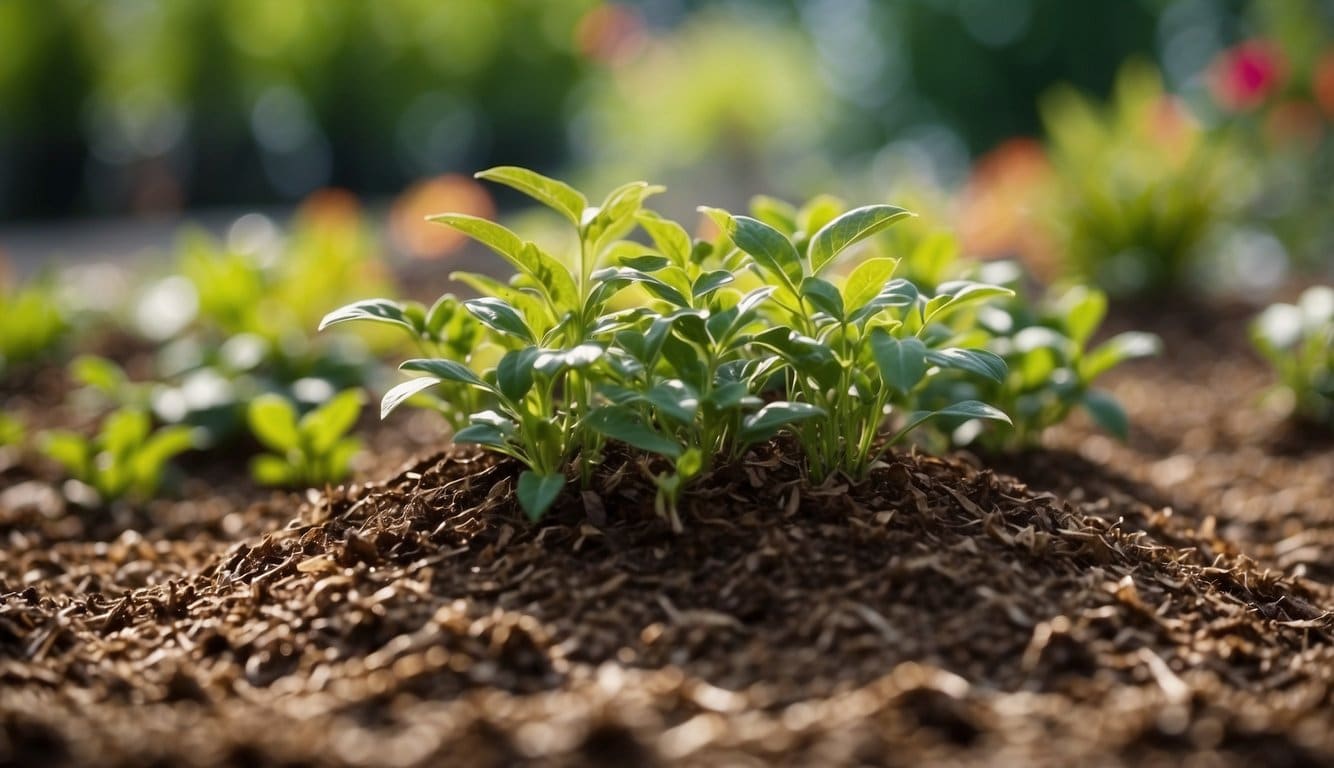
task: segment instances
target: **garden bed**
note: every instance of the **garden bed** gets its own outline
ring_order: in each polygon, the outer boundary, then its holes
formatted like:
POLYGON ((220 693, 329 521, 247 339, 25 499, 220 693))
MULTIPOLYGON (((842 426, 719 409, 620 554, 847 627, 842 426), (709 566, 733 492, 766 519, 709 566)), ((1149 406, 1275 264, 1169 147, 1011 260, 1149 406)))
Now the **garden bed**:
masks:
POLYGON ((44 480, 10 469, 0 510, 0 764, 499 764, 530 758, 559 763, 1025 764, 1178 764, 1189 755, 1213 755, 1223 764, 1323 765, 1334 759, 1333 675, 1334 449, 1328 438, 1293 432, 1257 404, 1270 376, 1244 346, 1245 311, 1217 308, 1132 321, 1165 336, 1165 356, 1128 365, 1106 377, 1136 426, 1126 445, 1072 422, 1052 430, 1045 450, 1010 458, 893 453, 862 486, 806 483, 791 445, 772 441, 690 487, 680 535, 651 513, 654 490, 630 455, 612 455, 584 495, 569 489, 540 524, 527 524, 512 497, 518 466, 464 449, 424 453, 391 470, 396 429, 382 427, 371 440, 383 458, 354 484, 301 496, 248 491, 238 476, 201 474, 182 502, 157 502, 120 519, 66 509, 44 480))

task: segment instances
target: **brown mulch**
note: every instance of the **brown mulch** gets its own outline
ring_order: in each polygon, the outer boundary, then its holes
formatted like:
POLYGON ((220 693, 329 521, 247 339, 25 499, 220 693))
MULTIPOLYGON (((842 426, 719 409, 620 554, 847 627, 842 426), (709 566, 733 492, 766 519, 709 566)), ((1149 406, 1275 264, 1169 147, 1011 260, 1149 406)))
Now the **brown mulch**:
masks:
POLYGON ((1116 444, 1076 422, 1052 432, 1049 450, 1010 459, 893 454, 865 485, 811 487, 785 445, 769 445, 700 483, 688 496, 681 535, 650 514, 652 489, 632 457, 614 455, 586 494, 568 491, 549 520, 529 526, 512 503, 514 465, 463 451, 423 454, 398 471, 384 470, 384 454, 362 476, 390 479, 297 496, 230 488, 98 517, 52 502, 39 475, 0 480, 0 765, 279 765, 596 764, 1327 765, 1334 761, 1334 510, 1330 509, 1331 452, 1321 436, 1290 432, 1255 402, 1267 382, 1263 366, 1230 341, 1227 313, 1202 327, 1169 317, 1160 328, 1172 356, 1127 368, 1108 380, 1137 424, 1129 444, 1116 444))

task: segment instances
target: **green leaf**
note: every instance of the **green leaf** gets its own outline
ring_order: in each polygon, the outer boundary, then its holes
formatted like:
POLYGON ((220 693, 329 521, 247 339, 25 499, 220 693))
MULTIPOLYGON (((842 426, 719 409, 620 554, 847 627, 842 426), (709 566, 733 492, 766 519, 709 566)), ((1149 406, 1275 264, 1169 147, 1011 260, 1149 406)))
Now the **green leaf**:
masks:
POLYGON ((414 396, 441 383, 439 379, 432 377, 420 377, 403 382, 390 389, 383 397, 381 403, 381 419, 385 418, 402 404, 414 396))
POLYGON ((636 214, 637 222, 648 234, 658 251, 678 267, 683 267, 690 262, 692 246, 691 239, 686 230, 677 223, 666 219, 651 211, 641 211, 636 214))
POLYGON ((128 381, 124 371, 115 363, 109 359, 93 355, 80 355, 70 363, 70 373, 73 378, 86 386, 92 387, 110 395, 117 393, 128 381))
POLYGON ((960 370, 975 374, 1002 384, 1008 375, 1008 368, 1003 358, 985 350, 957 348, 927 350, 926 359, 929 363, 945 368, 960 370))
POLYGON ((881 257, 863 260, 849 275, 843 289, 844 305, 852 311, 859 309, 879 294, 890 280, 899 262, 892 258, 881 257))
POLYGON ((798 234, 804 233, 808 240, 814 234, 847 210, 847 204, 840 198, 827 194, 820 194, 806 202, 797 213, 796 218, 798 234))
POLYGON ((1098 390, 1089 390, 1084 394, 1082 405, 1096 424, 1104 430, 1122 440, 1128 439, 1129 431, 1129 420, 1125 412, 1113 396, 1106 392, 1098 390))
POLYGON ((496 372, 497 386, 502 394, 512 402, 518 402, 528 393, 533 384, 533 364, 539 352, 538 348, 530 346, 519 350, 513 350, 505 354, 497 365, 496 372))
POLYGON ((818 277, 808 277, 803 280, 800 287, 801 295, 818 311, 822 312, 839 321, 844 320, 844 305, 842 296, 834 285, 818 277))
POLYGON ((726 270, 714 270, 699 275, 693 283, 691 291, 694 299, 698 300, 706 297, 718 289, 734 281, 734 276, 726 270))
POLYGON ((452 438, 456 444, 476 444, 500 448, 504 448, 508 446, 507 436, 500 428, 492 424, 480 423, 475 423, 457 431, 452 438))
POLYGON ((800 257, 790 240, 779 231, 755 219, 744 216, 733 216, 717 209, 701 209, 708 213, 713 210, 721 214, 714 219, 726 224, 725 232, 733 241, 737 247, 751 256, 759 267, 770 277, 778 280, 795 294, 804 274, 800 257))
POLYGON ((1159 354, 1161 347, 1161 341, 1157 336, 1147 333, 1130 331, 1122 333, 1108 340, 1088 353, 1078 366, 1078 372, 1081 380, 1088 384, 1107 371, 1127 360, 1159 354))
POLYGON ((1011 424, 1010 418, 1002 411, 990 405, 974 400, 965 400, 934 411, 920 411, 912 413, 900 430, 889 439, 888 444, 896 444, 911 431, 926 422, 939 417, 954 417, 998 421, 1011 424))
POLYGON ((488 297, 477 299, 471 299, 464 302, 465 308, 487 327, 502 335, 511 337, 531 345, 536 343, 536 338, 520 313, 513 307, 501 299, 488 297))
POLYGON ((673 379, 656 384, 642 397, 653 406, 660 415, 665 415, 679 422, 687 424, 693 421, 698 407, 697 394, 680 380, 673 379))
POLYGON ((697 448, 689 448, 675 461, 675 469, 678 476, 684 481, 688 481, 699 473, 703 468, 704 461, 702 451, 697 448))
POLYGON ((302 417, 298 425, 299 430, 305 437, 311 451, 317 455, 323 455, 329 452, 337 443, 355 424, 360 414, 364 399, 363 393, 356 389, 349 389, 338 394, 321 406, 302 417))
POLYGON ((250 473, 253 480, 261 485, 279 487, 291 486, 297 484, 297 470, 281 457, 270 454, 262 454, 252 458, 250 462, 250 473))
POLYGON ((870 343, 874 359, 884 381, 897 392, 906 394, 913 390, 925 375, 927 368, 926 356, 927 352, 925 345, 919 339, 912 337, 897 339, 881 328, 875 328, 870 335, 870 343))
POLYGON ((78 479, 86 479, 91 469, 92 453, 91 443, 81 435, 63 430, 52 430, 41 433, 38 439, 39 448, 43 454, 64 466, 70 475, 78 479))
POLYGON ((1097 330, 1106 314, 1108 302, 1105 292, 1085 286, 1076 286, 1065 293, 1058 302, 1058 310, 1061 314, 1067 334, 1078 346, 1083 347, 1097 330))
POLYGON ((124 408, 113 412, 104 419, 99 435, 99 442, 103 450, 115 457, 129 456, 142 445, 149 435, 152 426, 150 417, 146 412, 133 408, 124 408))
POLYGON ((605 436, 645 451, 675 459, 682 454, 682 446, 675 441, 665 437, 647 425, 637 413, 625 406, 611 405, 598 408, 592 411, 587 418, 586 423, 588 427, 605 436))
POLYGON ((567 368, 574 369, 581 369, 586 368, 601 358, 605 349, 597 344, 585 343, 568 350, 540 350, 533 362, 533 369, 538 372, 548 377, 554 377, 561 371, 567 368))
POLYGON ((420 333, 423 329, 405 310, 404 305, 392 300, 383 298, 374 298, 352 303, 326 314, 319 324, 318 330, 322 331, 333 325, 354 321, 367 321, 393 324, 401 327, 414 334, 420 333))
POLYGON ((511 166, 502 166, 489 169, 476 173, 475 177, 503 184, 519 191, 562 214, 577 227, 581 227, 583 214, 588 205, 586 198, 580 193, 565 183, 543 176, 527 169, 511 166))
POLYGON ((905 279, 894 279, 885 284, 873 298, 851 314, 851 320, 860 326, 883 310, 892 307, 904 307, 913 305, 918 301, 919 293, 915 285, 905 279))
POLYGON ((804 420, 824 416, 826 412, 811 404, 799 402, 773 402, 764 406, 758 411, 745 417, 742 423, 739 439, 743 444, 750 444, 766 440, 783 428, 804 420))
POLYGON ((247 420, 251 430, 257 439, 267 447, 279 452, 283 452, 297 448, 300 441, 300 436, 295 408, 286 398, 276 394, 269 393, 258 396, 251 401, 247 410, 247 420))
POLYGON ((940 317, 944 314, 955 311, 965 306, 996 297, 1014 297, 1014 291, 1005 287, 964 280, 945 282, 938 287, 936 296, 929 300, 923 314, 923 322, 929 322, 940 317))
POLYGON ((452 381, 477 387, 486 391, 494 391, 492 387, 482 380, 478 375, 465 365, 456 361, 441 359, 412 359, 400 364, 400 370, 422 372, 446 381, 452 381))
POLYGON ((578 292, 568 268, 532 243, 526 242, 510 230, 486 219, 462 214, 442 214, 428 219, 450 226, 487 246, 532 280, 549 298, 553 305, 565 311, 570 311, 575 308, 578 292))
POLYGON ((900 219, 914 215, 904 209, 888 205, 868 205, 845 213, 826 224, 812 237, 808 249, 808 257, 812 272, 818 274, 821 269, 832 261, 846 248, 886 228, 900 219))
POLYGON ((525 470, 520 474, 517 485, 517 496, 519 501, 529 518, 535 521, 543 517, 558 497, 565 486, 566 480, 563 474, 540 475, 530 470, 525 470))

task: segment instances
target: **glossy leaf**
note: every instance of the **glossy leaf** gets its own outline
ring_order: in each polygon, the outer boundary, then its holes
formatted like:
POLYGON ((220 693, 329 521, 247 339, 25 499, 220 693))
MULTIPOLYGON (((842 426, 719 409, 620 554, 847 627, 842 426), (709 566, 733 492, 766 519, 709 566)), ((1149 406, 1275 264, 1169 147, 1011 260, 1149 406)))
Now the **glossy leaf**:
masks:
POLYGON ((1114 397, 1104 391, 1096 390, 1089 390, 1083 395, 1082 404, 1093 420, 1100 427, 1117 438, 1124 440, 1128 438, 1129 430, 1129 420, 1126 414, 1114 397))
POLYGON ((530 470, 525 470, 519 476, 516 491, 519 502, 530 519, 535 521, 543 517, 559 496, 567 481, 563 474, 540 475, 530 470))
POLYGON ((537 340, 521 314, 512 306, 500 299, 487 297, 465 301, 464 305, 479 321, 496 332, 529 344, 536 344, 537 340))
POLYGON ((501 166, 475 173, 476 178, 485 179, 506 185, 557 211, 577 227, 581 225, 584 211, 588 204, 586 198, 580 193, 565 183, 546 177, 526 169, 510 166, 501 166))
POLYGON ((740 438, 742 443, 748 444, 766 440, 779 432, 783 428, 805 420, 823 416, 824 410, 807 403, 795 402, 773 402, 764 406, 758 411, 743 418, 740 438))
POLYGON ((333 325, 354 321, 369 321, 397 325, 415 334, 422 330, 422 326, 411 319, 405 311, 401 303, 389 299, 377 298, 352 303, 326 314, 319 324, 318 330, 322 331, 333 325))
POLYGON ((904 209, 888 205, 868 205, 844 213, 821 227, 811 238, 807 253, 812 272, 817 274, 846 248, 869 237, 902 219, 913 215, 904 209))
POLYGON ((900 394, 910 393, 924 377, 927 369, 926 355, 927 351, 922 341, 914 337, 902 339, 895 338, 881 328, 875 328, 870 335, 870 342, 874 359, 884 382, 900 394))
POLYGON ((680 444, 663 436, 647 425, 637 413, 627 407, 626 406, 604 406, 593 411, 587 418, 587 426, 607 437, 622 442, 639 449, 671 458, 679 457, 683 449, 680 444))
POLYGON ((1004 382, 1008 372, 1008 368, 1003 358, 986 350, 957 348, 930 349, 926 353, 926 362, 946 368, 964 371, 978 375, 998 383, 1004 382))
POLYGON ((433 377, 423 377, 412 379, 401 383, 390 389, 382 398, 380 413, 382 420, 410 398, 423 392, 441 383, 440 379, 433 377))
POLYGON ((881 257, 864 260, 850 273, 844 285, 843 292, 844 304, 851 312, 859 309, 874 298, 884 289, 891 278, 898 264, 896 259, 881 257))

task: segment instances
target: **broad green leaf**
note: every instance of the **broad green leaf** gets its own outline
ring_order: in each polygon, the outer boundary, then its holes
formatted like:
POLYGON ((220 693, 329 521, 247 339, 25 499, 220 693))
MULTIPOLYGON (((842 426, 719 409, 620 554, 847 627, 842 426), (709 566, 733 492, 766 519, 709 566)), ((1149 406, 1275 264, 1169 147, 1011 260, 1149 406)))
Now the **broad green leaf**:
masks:
POLYGON ((252 458, 250 462, 250 474, 253 480, 261 485, 279 487, 296 485, 297 479, 297 470, 284 459, 279 456, 271 454, 262 454, 252 458))
POLYGON ((531 345, 536 343, 536 338, 520 313, 512 306, 500 299, 487 297, 489 298, 471 299, 464 302, 464 306, 482 323, 497 333, 514 338, 531 345))
POLYGON ((676 222, 666 219, 651 211, 641 211, 636 214, 637 222, 648 234, 659 252, 678 267, 683 267, 690 262, 692 246, 689 234, 676 222))
POLYGON ((851 319, 854 324, 862 325, 882 311, 892 307, 904 307, 911 306, 918 301, 919 295, 917 288, 913 283, 905 279, 893 279, 884 285, 879 292, 873 298, 851 314, 851 319))
POLYGON ((683 449, 679 443, 665 437, 647 425, 637 413, 625 406, 614 405, 601 407, 592 411, 587 418, 586 423, 588 427, 603 435, 642 450, 675 459, 681 455, 683 449))
POLYGON ((799 402, 774 402, 765 405, 759 411, 744 417, 739 439, 742 443, 749 444, 767 440, 783 428, 805 420, 825 416, 825 411, 811 404, 799 402))
POLYGON ((1078 372, 1081 380, 1087 383, 1093 381, 1108 370, 1127 360, 1159 354, 1161 347, 1161 342, 1158 337, 1152 334, 1132 331, 1119 334, 1103 343, 1088 353, 1078 366, 1078 372))
POLYGON ((93 355, 80 355, 70 363, 70 373, 73 378, 86 386, 92 387, 108 394, 115 394, 128 380, 123 370, 115 363, 109 359, 93 355))
POLYGON ((52 430, 41 433, 38 439, 41 452, 65 467, 72 476, 79 479, 85 479, 92 468, 92 447, 89 441, 79 434, 62 430, 52 430))
POLYGON ((914 337, 899 339, 892 336, 883 329, 877 328, 870 333, 870 343, 874 359, 884 381, 898 393, 905 394, 911 392, 924 377, 927 369, 926 355, 927 351, 922 341, 914 337))
POLYGON ((641 255, 637 256, 622 258, 618 261, 620 266, 629 268, 638 271, 648 273, 656 272, 670 266, 671 262, 665 257, 657 255, 641 255))
POLYGON ((500 282, 488 276, 475 273, 456 272, 450 274, 450 279, 462 282, 484 296, 488 295, 505 301, 519 311, 535 334, 544 333, 554 325, 556 320, 548 306, 538 294, 500 282))
POLYGON ((529 518, 535 521, 542 518, 559 496, 565 485, 566 479, 563 474, 540 475, 530 470, 525 470, 519 476, 516 490, 518 499, 529 518))
POLYGON ((398 384, 385 393, 381 402, 381 419, 385 418, 397 408, 410 398, 441 383, 439 379, 432 377, 421 377, 412 379, 398 384))
POLYGON ((693 421, 698 407, 698 400, 695 392, 681 381, 673 379, 656 384, 644 395, 644 399, 655 407, 658 413, 672 418, 681 423, 689 423, 693 421))
POLYGON ((116 457, 127 456, 142 445, 147 438, 152 428, 151 417, 145 412, 135 408, 124 408, 113 412, 104 419, 98 438, 102 450, 116 457))
POLYGON ((533 369, 547 377, 554 377, 561 371, 565 369, 581 369, 586 368, 601 358, 605 349, 597 344, 585 343, 568 350, 539 350, 533 362, 533 369))
POLYGON ((826 224, 812 236, 808 249, 808 258, 813 273, 818 274, 821 269, 832 261, 846 248, 886 228, 901 219, 913 215, 904 209, 888 205, 869 205, 844 213, 826 224))
POLYGON ((533 364, 539 352, 537 348, 531 346, 518 350, 513 350, 505 354, 499 362, 496 369, 497 386, 501 393, 512 402, 517 402, 523 398, 531 388, 533 383, 533 364))
POLYGON ((1008 375, 1008 368, 1004 359, 993 353, 980 349, 946 348, 927 350, 926 355, 927 362, 945 368, 960 370, 975 374, 1002 384, 1008 375))
POLYGON ((1098 390, 1089 390, 1083 395, 1082 404, 1093 420, 1103 429, 1119 439, 1124 440, 1128 438, 1129 430, 1129 421, 1126 414, 1115 398, 1108 393, 1098 390))
POLYGON ((486 246, 519 269, 529 271, 523 255, 525 242, 515 233, 501 225, 484 218, 460 213, 447 213, 428 217, 428 221, 439 223, 455 229, 486 246))
POLYGON ((1062 316, 1067 334, 1081 348, 1088 342, 1101 323, 1106 313, 1108 304, 1106 294, 1094 288, 1083 286, 1076 286, 1065 293, 1058 302, 1057 307, 1062 316))
POLYGON ((428 219, 449 226, 487 246, 532 280, 550 299, 553 305, 565 311, 573 310, 578 292, 568 268, 532 243, 526 242, 507 228, 483 218, 462 214, 441 214, 428 219))
POLYGON ((662 280, 657 275, 643 272, 627 267, 617 268, 613 267, 595 271, 591 277, 594 281, 605 284, 622 285, 632 283, 639 283, 648 291, 656 297, 664 300, 678 308, 685 308, 690 306, 690 301, 675 288, 662 280))
POLYGON ((863 260, 849 275, 843 289, 844 304, 850 311, 856 311, 874 298, 884 289, 891 278, 897 266, 897 259, 880 257, 863 260))
POLYGON ((962 280, 943 283, 938 287, 936 295, 929 300, 923 313, 923 322, 930 322, 948 313, 978 302, 997 297, 1014 297, 1014 291, 1004 287, 971 281, 962 280))
POLYGON ((300 431, 304 436, 312 452, 318 455, 327 454, 355 424, 360 414, 364 400, 362 392, 356 389, 349 389, 336 395, 324 404, 302 417, 298 425, 300 431))
POLYGON ((527 169, 510 166, 501 166, 479 172, 474 176, 506 185, 523 193, 562 214, 577 227, 581 226, 583 213, 588 204, 586 198, 580 193, 565 183, 543 176, 527 169))
POLYGON ((298 448, 300 441, 300 434, 295 407, 285 398, 276 394, 269 393, 258 396, 251 401, 247 410, 247 419, 251 430, 257 439, 267 447, 278 452, 284 452, 298 448))
POLYGON ((501 448, 508 447, 507 437, 503 431, 493 424, 479 423, 474 423, 457 431, 453 436, 453 441, 457 444, 475 444, 501 448))
POLYGON ((844 318, 844 305, 842 296, 834 285, 818 277, 808 277, 803 280, 800 288, 801 294, 816 310, 824 313, 841 322, 844 318))

